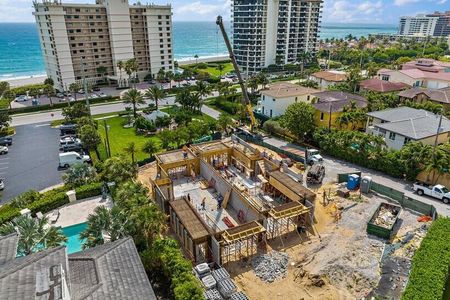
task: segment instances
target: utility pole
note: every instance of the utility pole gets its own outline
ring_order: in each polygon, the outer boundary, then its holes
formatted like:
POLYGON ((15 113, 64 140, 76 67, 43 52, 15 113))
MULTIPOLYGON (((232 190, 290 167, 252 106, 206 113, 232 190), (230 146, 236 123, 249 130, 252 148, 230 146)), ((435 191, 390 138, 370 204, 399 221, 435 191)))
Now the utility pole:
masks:
POLYGON ((107 146, 106 148, 108 157, 111 157, 111 153, 109 140, 109 136, 108 131, 109 133, 108 126, 105 118, 103 121, 104 122, 105 134, 106 138, 107 146))
POLYGON ((84 67, 83 59, 81 57, 80 62, 80 66, 82 70, 83 80, 84 91, 85 95, 85 99, 88 112, 89 117, 91 118, 91 113, 89 100, 88 91, 87 83, 85 74, 84 67))

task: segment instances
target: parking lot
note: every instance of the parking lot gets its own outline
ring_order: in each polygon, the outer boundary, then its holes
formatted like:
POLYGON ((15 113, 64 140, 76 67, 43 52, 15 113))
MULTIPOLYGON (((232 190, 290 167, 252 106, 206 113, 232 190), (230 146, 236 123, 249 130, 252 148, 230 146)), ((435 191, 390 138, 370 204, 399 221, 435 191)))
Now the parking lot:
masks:
POLYGON ((30 189, 40 190, 60 183, 62 180, 61 176, 63 172, 58 170, 59 136, 59 129, 51 128, 49 123, 36 124, 19 126, 16 127, 16 135, 13 136, 13 144, 9 147, 9 153, 5 155, 0 155, 0 177, 4 179, 5 187, 0 200, 0 204, 7 202, 16 196, 30 189))

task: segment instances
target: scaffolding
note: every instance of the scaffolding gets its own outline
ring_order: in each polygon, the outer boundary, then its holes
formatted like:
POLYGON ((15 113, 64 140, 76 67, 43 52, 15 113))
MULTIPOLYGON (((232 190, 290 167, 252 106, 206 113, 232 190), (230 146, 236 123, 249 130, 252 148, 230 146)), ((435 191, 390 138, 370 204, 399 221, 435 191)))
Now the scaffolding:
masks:
POLYGON ((292 231, 297 230, 298 226, 306 226, 308 223, 308 217, 310 209, 306 207, 300 203, 296 202, 289 202, 282 205, 271 209, 269 212, 269 216, 267 220, 267 239, 271 239, 279 237, 292 231))
POLYGON ((241 258, 249 257, 257 253, 257 248, 259 243, 266 241, 261 235, 266 231, 265 228, 255 221, 250 222, 223 232, 222 235, 222 240, 220 249, 221 255, 221 260, 222 264, 243 259, 241 258))

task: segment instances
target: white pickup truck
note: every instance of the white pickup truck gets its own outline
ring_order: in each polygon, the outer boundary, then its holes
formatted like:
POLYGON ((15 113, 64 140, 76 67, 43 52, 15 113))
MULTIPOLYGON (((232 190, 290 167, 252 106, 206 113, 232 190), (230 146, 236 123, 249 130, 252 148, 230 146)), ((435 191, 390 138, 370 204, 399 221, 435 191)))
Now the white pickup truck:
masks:
POLYGON ((444 186, 439 184, 434 186, 430 185, 426 185, 422 183, 415 183, 413 187, 414 191, 416 191, 418 195, 427 195, 437 199, 443 200, 442 201, 447 204, 450 203, 450 193, 448 189, 444 186))

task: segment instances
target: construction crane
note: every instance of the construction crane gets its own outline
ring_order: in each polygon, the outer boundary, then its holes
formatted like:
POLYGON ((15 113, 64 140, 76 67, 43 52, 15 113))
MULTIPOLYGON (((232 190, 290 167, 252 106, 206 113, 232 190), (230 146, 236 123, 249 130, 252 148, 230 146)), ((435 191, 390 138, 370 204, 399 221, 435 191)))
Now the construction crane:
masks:
POLYGON ((246 86, 243 79, 236 61, 228 36, 224 27, 222 17, 218 15, 216 22, 220 29, 224 39, 227 48, 229 53, 229 56, 233 65, 233 67, 237 76, 239 84, 241 88, 243 97, 243 103, 246 108, 248 114, 250 119, 251 123, 250 131, 254 132, 253 131, 256 127, 257 123, 254 115, 250 99, 249 98, 246 86))

